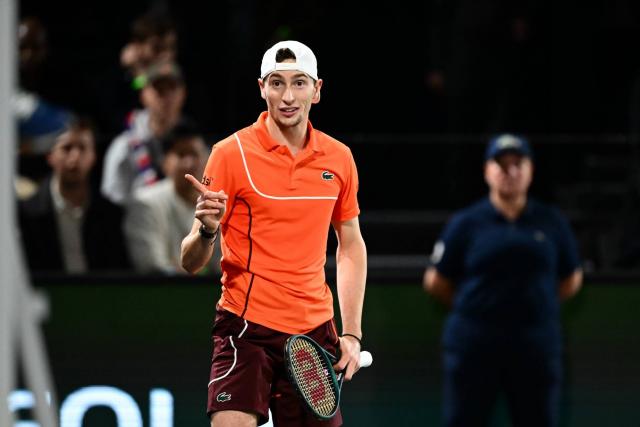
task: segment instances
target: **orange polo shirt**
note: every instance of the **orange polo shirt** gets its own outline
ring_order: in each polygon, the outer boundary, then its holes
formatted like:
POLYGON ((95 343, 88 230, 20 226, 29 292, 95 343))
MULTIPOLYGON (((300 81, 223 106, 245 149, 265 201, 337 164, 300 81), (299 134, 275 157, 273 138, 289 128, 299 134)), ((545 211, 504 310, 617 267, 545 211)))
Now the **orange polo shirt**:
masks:
POLYGON ((254 124, 217 143, 213 148, 207 164, 202 182, 212 191, 224 190, 229 196, 226 212, 221 222, 222 276, 222 295, 218 303, 222 308, 248 320, 276 330, 292 334, 308 332, 333 317, 333 298, 325 280, 324 267, 326 260, 327 239, 331 221, 345 221, 356 217, 359 213, 357 198, 358 182, 357 171, 351 152, 347 146, 308 125, 309 138, 305 147, 294 158, 287 147, 271 138, 265 124, 268 113, 264 111, 254 124))

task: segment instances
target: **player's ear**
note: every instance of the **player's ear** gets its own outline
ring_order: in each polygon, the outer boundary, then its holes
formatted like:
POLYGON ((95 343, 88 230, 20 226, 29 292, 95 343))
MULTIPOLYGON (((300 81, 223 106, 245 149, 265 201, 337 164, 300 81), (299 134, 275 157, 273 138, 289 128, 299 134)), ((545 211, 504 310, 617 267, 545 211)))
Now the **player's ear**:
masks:
POLYGON ((261 98, 266 100, 266 87, 265 83, 263 79, 259 78, 258 81, 259 89, 260 87, 261 98))
POLYGON ((314 94, 312 98, 312 104, 316 104, 320 102, 321 94, 321 88, 323 83, 323 79, 320 79, 315 82, 314 87, 314 94))

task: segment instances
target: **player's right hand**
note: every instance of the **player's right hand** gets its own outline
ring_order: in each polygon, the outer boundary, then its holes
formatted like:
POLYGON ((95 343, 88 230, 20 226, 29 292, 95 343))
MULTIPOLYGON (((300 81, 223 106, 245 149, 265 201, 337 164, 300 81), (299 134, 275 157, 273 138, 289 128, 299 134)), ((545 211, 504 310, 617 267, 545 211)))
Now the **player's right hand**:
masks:
POLYGON ((222 189, 218 192, 211 191, 190 174, 186 174, 185 177, 200 194, 197 199, 195 213, 195 217, 209 230, 213 232, 217 231, 221 220, 226 210, 226 200, 228 200, 228 196, 222 189))

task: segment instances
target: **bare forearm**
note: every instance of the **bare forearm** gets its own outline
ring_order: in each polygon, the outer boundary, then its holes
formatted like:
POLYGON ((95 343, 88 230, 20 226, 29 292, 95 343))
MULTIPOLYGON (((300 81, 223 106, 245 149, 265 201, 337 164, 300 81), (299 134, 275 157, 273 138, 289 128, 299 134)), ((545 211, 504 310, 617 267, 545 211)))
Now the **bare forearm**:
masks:
POLYGON ((574 296, 580 289, 582 285, 583 273, 581 269, 578 269, 571 275, 565 279, 560 282, 558 290, 559 297, 562 302, 574 296))
POLYGON ((195 213, 195 219, 192 226, 191 232, 183 239, 181 247, 181 265, 188 272, 192 274, 196 273, 202 269, 209 261, 213 253, 213 247, 219 231, 220 222, 226 210, 226 202, 229 198, 222 189, 218 192, 210 191, 194 177, 187 173, 185 177, 200 194, 197 199, 195 213), (199 233, 201 225, 203 228, 203 234, 199 233))
POLYGON ((346 246, 338 245, 337 256, 337 288, 341 314, 342 326, 342 332, 357 335, 355 336, 362 337, 361 319, 365 290, 367 266, 366 251, 364 242, 361 238, 351 242, 346 246))
POLYGON ((189 273, 194 274, 199 271, 207 264, 213 253, 213 243, 208 239, 201 238, 197 229, 192 231, 183 239, 181 247, 181 265, 189 273))
POLYGON ((423 288, 437 299, 448 306, 452 306, 454 292, 452 282, 438 273, 436 269, 430 266, 425 272, 423 280, 423 288))

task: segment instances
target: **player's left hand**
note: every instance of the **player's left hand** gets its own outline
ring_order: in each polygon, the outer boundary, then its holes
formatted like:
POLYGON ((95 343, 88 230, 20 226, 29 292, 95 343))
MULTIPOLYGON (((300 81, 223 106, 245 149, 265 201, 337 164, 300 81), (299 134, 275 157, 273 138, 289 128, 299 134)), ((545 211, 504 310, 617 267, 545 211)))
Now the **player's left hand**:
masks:
POLYGON ((360 368, 360 344, 358 340, 349 336, 340 337, 340 352, 341 356, 337 363, 333 366, 336 372, 344 371, 344 380, 349 381, 360 368))

